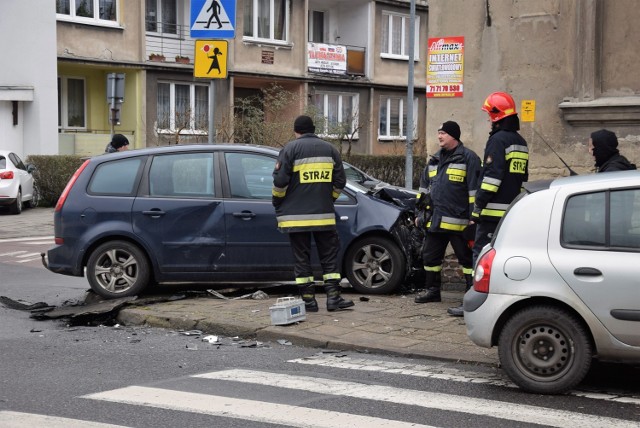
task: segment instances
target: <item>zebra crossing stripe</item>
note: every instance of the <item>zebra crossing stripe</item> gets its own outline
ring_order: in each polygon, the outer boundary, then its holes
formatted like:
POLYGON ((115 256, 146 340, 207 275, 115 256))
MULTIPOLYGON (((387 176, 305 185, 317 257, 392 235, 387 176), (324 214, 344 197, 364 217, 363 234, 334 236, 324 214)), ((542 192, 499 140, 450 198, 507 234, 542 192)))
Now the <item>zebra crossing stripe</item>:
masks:
MULTIPOLYGON (((338 412, 314 409, 289 405, 186 392, 137 386, 130 386, 124 388, 82 396, 83 398, 166 409, 238 419, 298 427, 337 428, 342 428, 346 426, 390 428, 416 427, 433 428, 428 426, 405 422, 338 412)), ((271 375, 263 372, 262 376, 271 375)))
MULTIPOLYGON (((424 365, 386 361, 380 361, 358 358, 343 357, 337 358, 330 355, 321 355, 317 356, 301 358, 287 361, 294 363, 352 370, 371 371, 438 379, 442 380, 490 385, 503 387, 518 388, 513 383, 496 374, 480 373, 468 371, 447 367, 443 364, 424 365)), ((617 394, 573 390, 567 393, 569 395, 587 398, 630 404, 640 405, 640 397, 617 394)))
POLYGON ((610 428, 637 428, 637 423, 620 419, 585 414, 522 404, 518 404, 471 397, 398 388, 381 385, 373 385, 326 379, 247 370, 227 370, 196 375, 192 377, 240 382, 251 384, 293 389, 338 396, 344 396, 448 411, 465 413, 527 423, 533 421, 537 424, 556 427, 579 426, 610 428))
POLYGON ((29 428, 36 427, 59 428, 127 428, 120 425, 114 425, 74 419, 35 414, 7 411, 0 411, 0 426, 4 428, 29 428))

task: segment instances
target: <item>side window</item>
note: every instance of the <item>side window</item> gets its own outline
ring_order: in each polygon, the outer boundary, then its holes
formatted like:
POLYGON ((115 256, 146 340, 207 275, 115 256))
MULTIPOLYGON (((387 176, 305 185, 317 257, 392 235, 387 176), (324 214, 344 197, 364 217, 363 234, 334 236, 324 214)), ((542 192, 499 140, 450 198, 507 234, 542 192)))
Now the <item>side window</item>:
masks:
POLYGON ((276 163, 276 159, 268 156, 229 152, 225 156, 230 187, 232 197, 238 198, 271 199, 272 195, 273 179, 272 174, 276 163))
POLYGON ((209 198, 214 196, 213 153, 185 153, 159 156, 154 157, 149 173, 150 191, 150 196, 155 197, 209 198))
POLYGON ((566 245, 589 246, 605 246, 605 211, 606 207, 605 192, 590 194, 585 194, 574 196, 569 199, 565 208, 565 214, 563 219, 562 232, 562 243, 566 245))
POLYGON ((640 249, 640 190, 632 189, 609 192, 601 192, 574 196, 569 199, 565 208, 562 229, 562 244, 568 246, 575 246, 602 247, 602 249, 640 249))
POLYGON ((136 178, 141 167, 143 159, 139 158, 133 158, 103 163, 97 168, 88 186, 88 193, 98 195, 110 195, 133 196, 136 186, 136 178))
POLYGON ((640 249, 640 190, 635 189, 610 192, 610 204, 611 208, 610 212, 611 224, 610 239, 612 247, 640 249))

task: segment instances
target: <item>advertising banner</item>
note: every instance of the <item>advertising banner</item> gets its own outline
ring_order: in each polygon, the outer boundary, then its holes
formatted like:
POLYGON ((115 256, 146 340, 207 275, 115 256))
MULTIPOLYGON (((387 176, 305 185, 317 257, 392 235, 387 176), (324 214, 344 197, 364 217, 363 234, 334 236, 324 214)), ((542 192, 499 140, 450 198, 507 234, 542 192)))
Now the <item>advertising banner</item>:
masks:
POLYGON ((427 68, 427 97, 463 97, 463 80, 464 70, 463 66, 464 58, 464 37, 438 37, 428 39, 427 68))
POLYGON ((308 68, 309 72, 336 74, 346 74, 347 68, 347 50, 345 46, 314 43, 308 42, 308 68))

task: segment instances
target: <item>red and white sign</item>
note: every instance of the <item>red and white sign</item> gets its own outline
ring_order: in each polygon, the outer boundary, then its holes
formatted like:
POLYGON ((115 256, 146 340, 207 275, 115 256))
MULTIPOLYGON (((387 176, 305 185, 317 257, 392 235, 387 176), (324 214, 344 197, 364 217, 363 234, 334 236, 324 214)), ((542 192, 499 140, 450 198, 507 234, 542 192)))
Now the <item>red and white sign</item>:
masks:
POLYGON ((336 74, 346 74, 347 68, 347 50, 345 46, 337 45, 332 45, 316 43, 308 43, 308 70, 312 72, 336 74))

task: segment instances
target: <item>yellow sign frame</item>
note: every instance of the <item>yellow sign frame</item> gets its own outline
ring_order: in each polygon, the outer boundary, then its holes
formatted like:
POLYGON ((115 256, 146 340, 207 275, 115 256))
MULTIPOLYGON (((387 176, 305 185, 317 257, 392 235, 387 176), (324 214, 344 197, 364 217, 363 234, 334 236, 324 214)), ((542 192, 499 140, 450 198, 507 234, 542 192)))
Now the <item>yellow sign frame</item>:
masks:
POLYGON ((194 77, 199 78, 224 79, 228 77, 227 63, 228 63, 228 40, 213 40, 199 39, 195 41, 194 64, 194 77))

